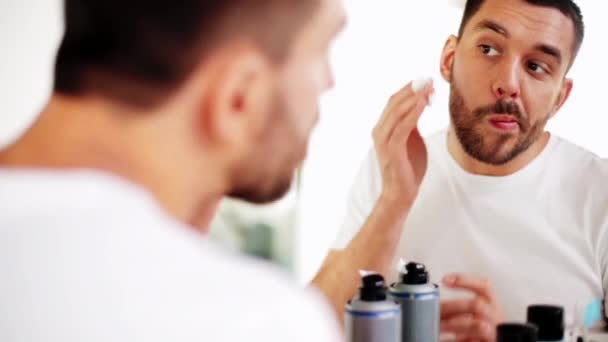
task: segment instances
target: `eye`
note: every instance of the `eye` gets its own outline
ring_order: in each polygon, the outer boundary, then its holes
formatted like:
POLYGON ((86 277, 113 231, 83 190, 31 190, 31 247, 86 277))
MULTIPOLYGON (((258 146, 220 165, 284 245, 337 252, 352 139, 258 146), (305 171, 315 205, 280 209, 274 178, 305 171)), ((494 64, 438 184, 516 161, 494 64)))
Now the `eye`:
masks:
POLYGON ((527 66, 532 72, 539 74, 548 74, 548 71, 544 68, 538 64, 533 62, 529 62, 527 66))
POLYGON ((489 45, 481 44, 483 45, 479 45, 479 48, 480 50, 483 54, 491 57, 500 55, 497 49, 489 45))

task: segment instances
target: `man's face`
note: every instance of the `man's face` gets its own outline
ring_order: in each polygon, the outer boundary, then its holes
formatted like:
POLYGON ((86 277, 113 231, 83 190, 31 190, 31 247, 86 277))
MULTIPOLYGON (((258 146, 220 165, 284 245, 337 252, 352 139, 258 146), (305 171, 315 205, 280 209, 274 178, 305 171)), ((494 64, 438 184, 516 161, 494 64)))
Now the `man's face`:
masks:
POLYGON ((254 202, 263 203, 279 199, 289 190, 295 172, 305 157, 310 136, 319 118, 319 99, 324 92, 333 86, 333 77, 329 61, 329 51, 331 44, 344 25, 345 15, 341 0, 322 0, 316 12, 296 36, 286 60, 277 72, 274 93, 270 108, 271 114, 259 142, 252 147, 246 165, 236 178, 241 180, 230 196, 254 202))
POLYGON ((557 9, 532 5, 522 0, 486 0, 477 13, 471 18, 458 42, 454 55, 451 73, 450 112, 452 123, 459 141, 468 154, 478 160, 489 164, 500 165, 507 163, 526 150, 539 139, 549 118, 558 110, 567 95, 570 85, 564 78, 570 63, 574 57, 574 38, 573 22, 557 9))

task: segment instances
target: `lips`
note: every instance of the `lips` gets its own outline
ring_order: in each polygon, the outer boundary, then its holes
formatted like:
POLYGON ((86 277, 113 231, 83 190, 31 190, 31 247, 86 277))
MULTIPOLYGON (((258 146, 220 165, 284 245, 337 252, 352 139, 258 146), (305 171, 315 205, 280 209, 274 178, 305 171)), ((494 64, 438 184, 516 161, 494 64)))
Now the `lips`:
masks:
POLYGON ((509 131, 517 129, 519 126, 519 122, 517 118, 513 116, 509 115, 495 115, 489 118, 489 122, 496 128, 503 131, 509 131))

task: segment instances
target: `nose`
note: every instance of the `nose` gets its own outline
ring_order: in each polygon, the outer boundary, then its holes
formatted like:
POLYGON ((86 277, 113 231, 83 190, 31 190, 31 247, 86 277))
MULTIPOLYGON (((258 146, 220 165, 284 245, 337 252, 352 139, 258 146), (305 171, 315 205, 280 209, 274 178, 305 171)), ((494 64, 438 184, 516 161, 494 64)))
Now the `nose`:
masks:
POLYGON ((518 63, 516 60, 507 59, 498 67, 498 71, 493 86, 493 93, 498 99, 511 100, 517 100, 520 96, 520 82, 518 73, 519 69, 518 63))

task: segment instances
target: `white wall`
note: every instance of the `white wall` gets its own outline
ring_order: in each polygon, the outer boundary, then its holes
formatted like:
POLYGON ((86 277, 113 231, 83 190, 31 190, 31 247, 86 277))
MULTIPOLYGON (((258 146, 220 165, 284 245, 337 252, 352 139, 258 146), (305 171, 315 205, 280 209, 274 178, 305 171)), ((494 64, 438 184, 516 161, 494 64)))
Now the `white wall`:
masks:
MULTIPOLYGON (((344 215, 349 188, 364 156, 371 146, 371 131, 389 96, 407 82, 420 76, 434 76, 437 93, 434 106, 422 116, 420 129, 424 135, 447 126, 449 121, 447 109, 448 86, 439 76, 438 68, 440 52, 448 35, 457 32, 462 8, 447 3, 461 3, 465 1, 427 0, 423 1, 385 0, 351 0, 346 3, 349 14, 349 25, 335 46, 333 57, 337 86, 323 101, 321 123, 314 135, 303 175, 303 190, 297 238, 296 270, 300 279, 305 282, 314 275, 336 234, 344 215)), ((605 67, 606 50, 605 35, 608 31, 608 20, 603 14, 604 1, 579 0, 588 28, 586 39, 576 64, 571 73, 575 86, 570 99, 563 109, 549 125, 551 131, 603 156, 608 156, 608 136, 604 134, 607 112, 604 98, 604 80, 608 79, 608 71, 605 67)))
POLYGON ((59 43, 62 32, 60 0, 0 0, 0 146, 10 142, 24 129, 28 126, 45 103, 51 88, 52 70, 56 48, 59 43))

